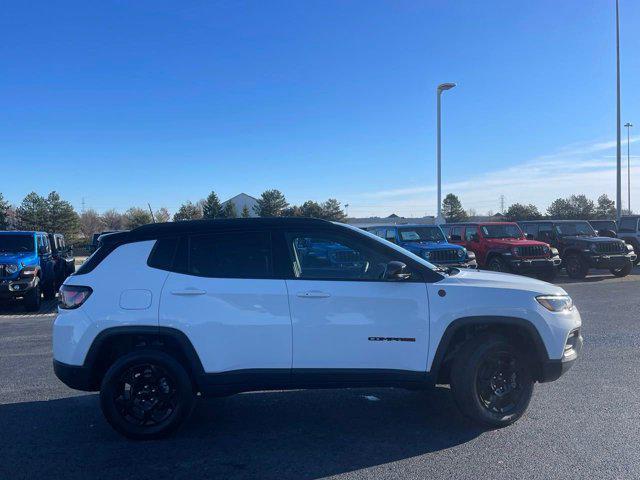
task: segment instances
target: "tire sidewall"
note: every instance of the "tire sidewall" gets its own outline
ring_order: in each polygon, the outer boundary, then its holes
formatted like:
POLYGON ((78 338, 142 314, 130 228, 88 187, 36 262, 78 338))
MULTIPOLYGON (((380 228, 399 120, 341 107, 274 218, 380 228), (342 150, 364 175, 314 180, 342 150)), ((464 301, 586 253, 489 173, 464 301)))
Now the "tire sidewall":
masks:
POLYGON ((143 440, 161 438, 169 435, 177 429, 191 413, 195 400, 195 396, 190 378, 182 365, 169 355, 160 351, 148 351, 132 352, 120 358, 108 369, 103 378, 100 390, 100 402, 103 413, 109 424, 122 435, 135 440, 143 440), (168 421, 161 424, 149 427, 136 426, 126 421, 118 411, 113 400, 115 391, 120 377, 126 370, 138 364, 148 363, 161 366, 171 378, 178 392, 178 403, 175 410, 168 421))
POLYGON ((617 270, 612 268, 610 271, 614 276, 619 277, 624 277, 630 274, 634 265, 630 262, 623 267, 617 270))
POLYGON ((500 273, 505 273, 507 270, 506 265, 502 258, 498 256, 493 256, 489 261, 487 265, 487 268, 491 271, 497 272, 500 273))
POLYGON ((40 283, 38 282, 27 294, 23 300, 25 309, 31 312, 36 312, 40 310, 41 304, 41 294, 40 283))
POLYGON ((565 268, 569 277, 573 279, 581 279, 587 276, 587 270, 584 262, 580 256, 576 254, 572 254, 566 259, 567 264, 565 268), (568 268, 574 261, 577 265, 577 271, 572 271, 568 268))
POLYGON ((534 383, 530 370, 527 366, 526 359, 520 354, 518 349, 501 336, 495 335, 487 335, 480 339, 472 339, 466 347, 472 349, 454 364, 452 375, 452 388, 456 402, 463 414, 475 421, 491 428, 500 428, 512 424, 524 414, 530 402, 533 393, 534 383), (517 406, 511 414, 499 414, 491 412, 485 408, 479 397, 476 380, 483 358, 493 351, 507 351, 515 356, 523 367, 518 380, 523 391, 517 406))

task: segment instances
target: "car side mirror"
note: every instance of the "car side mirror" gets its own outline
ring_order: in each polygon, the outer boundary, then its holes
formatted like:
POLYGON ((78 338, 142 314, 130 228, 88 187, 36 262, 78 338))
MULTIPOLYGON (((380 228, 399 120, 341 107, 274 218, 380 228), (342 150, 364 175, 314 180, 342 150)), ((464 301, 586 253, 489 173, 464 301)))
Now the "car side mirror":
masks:
POLYGON ((474 242, 479 242, 479 237, 477 233, 475 233, 471 235, 471 241, 474 242))
POLYGON ((410 278, 411 274, 405 270, 407 267, 405 263, 398 261, 392 261, 387 264, 387 271, 386 275, 387 279, 394 280, 406 280, 410 278))

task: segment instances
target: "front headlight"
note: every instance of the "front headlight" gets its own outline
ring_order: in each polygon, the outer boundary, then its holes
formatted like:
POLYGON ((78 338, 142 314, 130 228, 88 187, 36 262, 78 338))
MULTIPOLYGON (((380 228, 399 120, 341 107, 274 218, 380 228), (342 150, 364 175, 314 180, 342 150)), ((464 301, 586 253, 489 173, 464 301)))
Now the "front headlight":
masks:
POLYGON ((539 303, 549 311, 556 312, 571 311, 573 307, 573 303, 571 298, 567 295, 543 295, 541 296, 537 296, 536 299, 539 303))
POLYGON ((595 243, 591 243, 593 244, 590 244, 589 248, 592 252, 596 252, 597 250, 597 245, 595 243))
POLYGON ((429 260, 431 255, 431 252, 429 251, 424 251, 423 253, 423 257, 427 260, 429 260))
POLYGON ((16 273, 18 270, 18 265, 14 264, 10 264, 5 266, 5 271, 9 274, 11 275, 16 273))
POLYGON ((520 255, 520 249, 518 247, 514 247, 512 250, 513 255, 517 257, 521 256, 520 255))
POLYGON ((458 253, 458 257, 461 258, 465 257, 466 253, 466 251, 463 247, 462 249, 459 249, 457 255, 458 253))
POLYGON ((550 251, 549 247, 546 244, 543 248, 543 252, 544 254, 548 254, 550 251))

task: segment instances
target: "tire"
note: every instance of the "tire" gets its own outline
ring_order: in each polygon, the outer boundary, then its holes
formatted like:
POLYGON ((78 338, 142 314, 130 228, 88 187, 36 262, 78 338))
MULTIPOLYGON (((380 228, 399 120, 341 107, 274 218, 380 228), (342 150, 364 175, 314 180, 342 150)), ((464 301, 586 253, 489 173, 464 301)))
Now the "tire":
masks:
POLYGON ((589 268, 587 263, 577 254, 570 254, 566 259, 565 264, 565 268, 569 277, 573 279, 583 279, 587 276, 589 268))
POLYGON ((491 428, 502 428, 515 422, 524 414, 530 402, 534 383, 529 363, 520 349, 501 335, 483 334, 469 340, 464 344, 454 360, 451 369, 451 388, 455 402, 462 413, 472 421, 491 428))
POLYGON ((496 272, 504 272, 508 273, 510 271, 508 266, 504 260, 499 256, 496 255, 489 260, 487 264, 487 269, 496 272))
POLYGON ((127 354, 117 360, 107 371, 102 381, 100 392, 101 409, 108 423, 119 433, 128 438, 139 440, 145 440, 165 437, 175 432, 191 413, 195 402, 195 396, 191 380, 187 372, 180 363, 171 356, 161 351, 145 350, 127 354))
POLYGON ((42 290, 43 296, 45 300, 50 300, 55 299, 56 295, 56 282, 54 277, 48 284, 44 285, 42 290))
POLYGON ((29 312, 35 312, 39 311, 41 304, 41 292, 40 285, 39 283, 24 296, 23 301, 25 310, 29 312))
POLYGON ((629 262, 619 269, 611 268, 610 271, 614 276, 619 277, 624 277, 630 274, 634 265, 630 262, 629 262))

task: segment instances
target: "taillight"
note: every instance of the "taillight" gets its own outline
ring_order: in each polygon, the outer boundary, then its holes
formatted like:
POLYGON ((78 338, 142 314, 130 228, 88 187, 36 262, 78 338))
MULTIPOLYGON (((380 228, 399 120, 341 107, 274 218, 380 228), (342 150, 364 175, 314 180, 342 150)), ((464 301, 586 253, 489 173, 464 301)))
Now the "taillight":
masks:
POLYGON ((59 291, 59 307, 62 309, 74 309, 79 307, 88 299, 92 292, 91 287, 84 286, 62 285, 59 291))

